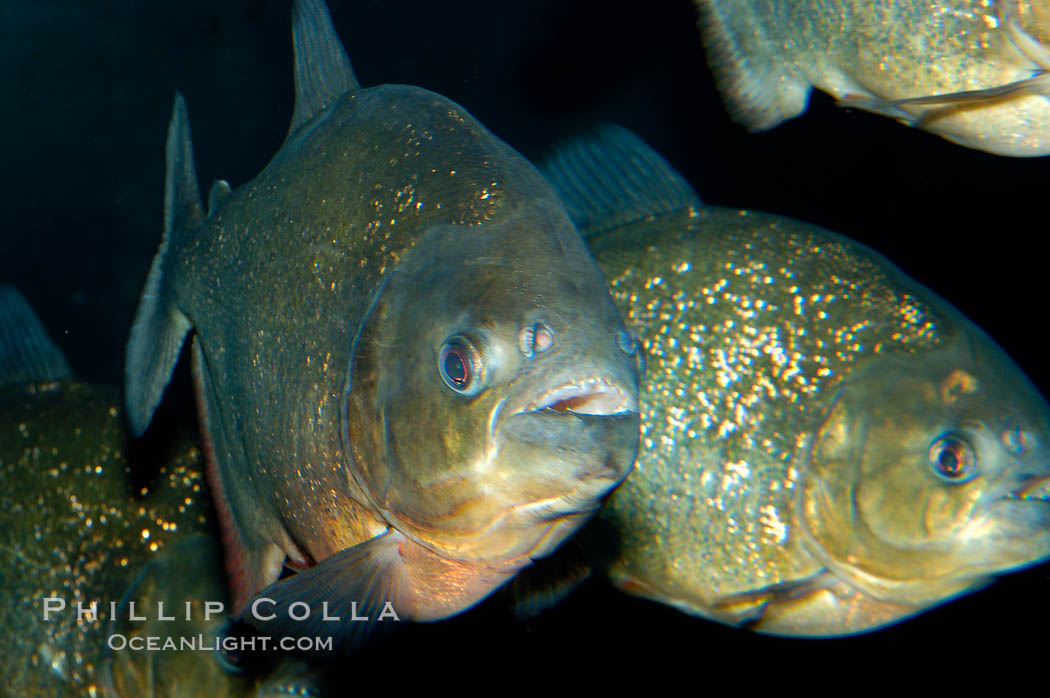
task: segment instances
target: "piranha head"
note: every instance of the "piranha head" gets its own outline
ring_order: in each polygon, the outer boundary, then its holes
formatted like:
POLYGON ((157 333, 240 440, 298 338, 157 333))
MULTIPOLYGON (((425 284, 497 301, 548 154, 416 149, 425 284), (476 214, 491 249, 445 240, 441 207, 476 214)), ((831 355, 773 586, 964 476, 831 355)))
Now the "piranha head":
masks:
POLYGON ((843 612, 850 617, 846 626, 860 630, 898 620, 964 591, 986 584, 996 574, 1034 563, 1050 555, 1050 429, 1048 404, 1013 362, 984 333, 967 323, 956 338, 927 353, 903 358, 881 357, 848 379, 812 443, 800 493, 798 514, 811 552, 858 594, 843 612))
POLYGON ((514 570, 549 552, 599 507, 602 499, 626 477, 634 462, 639 435, 637 343, 625 329, 601 275, 561 206, 543 197, 512 208, 497 219, 476 225, 435 225, 424 232, 380 290, 354 344, 345 421, 347 445, 360 486, 391 527, 445 559, 496 569, 514 570))

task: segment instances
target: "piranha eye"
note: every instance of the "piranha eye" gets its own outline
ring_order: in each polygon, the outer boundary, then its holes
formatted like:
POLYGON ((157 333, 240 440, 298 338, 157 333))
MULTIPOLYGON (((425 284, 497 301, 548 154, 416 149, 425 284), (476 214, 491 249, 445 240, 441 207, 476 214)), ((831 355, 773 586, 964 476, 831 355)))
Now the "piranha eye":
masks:
POLYGON ((480 392, 482 385, 482 378, 483 366, 480 352, 469 340, 462 336, 456 335, 446 340, 441 349, 438 359, 438 366, 439 372, 446 385, 459 394, 473 396, 480 392))
POLYGON ((967 440, 959 434, 950 432, 943 435, 933 442, 929 450, 929 461, 935 472, 941 478, 953 483, 961 483, 966 482, 973 478, 977 472, 976 464, 977 460, 976 452, 967 440))

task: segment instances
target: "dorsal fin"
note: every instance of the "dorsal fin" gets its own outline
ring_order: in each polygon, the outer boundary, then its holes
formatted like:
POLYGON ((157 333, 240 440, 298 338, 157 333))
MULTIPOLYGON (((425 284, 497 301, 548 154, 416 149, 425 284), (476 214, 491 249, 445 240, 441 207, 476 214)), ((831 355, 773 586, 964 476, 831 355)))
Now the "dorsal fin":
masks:
POLYGON ((296 0, 293 11, 292 27, 295 62, 295 76, 296 98, 295 109, 288 133, 289 137, 343 94, 360 89, 345 50, 333 26, 329 12, 323 0, 296 0))
POLYGON ((22 295, 13 286, 0 284, 0 386, 18 385, 36 382, 71 379, 72 372, 63 354, 49 337, 41 322, 22 295))
POLYGON ((586 237, 614 227, 647 217, 700 207, 702 203, 690 184, 662 157, 631 132, 614 124, 603 124, 586 134, 558 146, 541 164, 540 170, 557 191, 581 233, 586 237))

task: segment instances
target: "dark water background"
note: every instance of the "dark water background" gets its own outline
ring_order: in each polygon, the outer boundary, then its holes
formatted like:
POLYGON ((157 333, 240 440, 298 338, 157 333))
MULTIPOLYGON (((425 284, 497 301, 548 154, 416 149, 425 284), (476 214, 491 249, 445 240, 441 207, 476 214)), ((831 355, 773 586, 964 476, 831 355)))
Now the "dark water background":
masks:
MULTIPOLYGON (((804 117, 765 134, 751 135, 729 121, 713 86, 689 0, 607 3, 568 0, 330 1, 333 17, 361 84, 404 83, 423 86, 456 100, 499 136, 531 158, 540 158, 551 144, 602 119, 633 129, 687 177, 707 203, 769 211, 818 224, 869 244, 952 303, 994 336, 1047 394, 1045 207, 1050 159, 1008 159, 971 151, 883 118, 839 109, 819 94, 804 117)), ((0 235, 0 280, 16 284, 42 316, 79 377, 119 385, 125 340, 141 284, 160 239, 164 136, 175 88, 187 97, 201 187, 221 176, 237 187, 258 173, 283 141, 293 107, 289 3, 285 0, 0 0, 0 189, 4 215, 0 235)), ((660 676, 684 673, 699 692, 712 673, 750 685, 802 670, 794 681, 823 683, 827 670, 861 675, 911 662, 922 668, 966 656, 993 639, 999 650, 1026 652, 1029 634, 1050 621, 1047 599, 1050 579, 1044 567, 1008 578, 992 588, 885 631, 847 640, 810 642, 766 638, 690 618, 655 604, 628 599, 594 582, 553 612, 523 624, 492 603, 446 623, 415 628, 347 664, 354 682, 393 676, 391 671, 467 686, 479 666, 544 689, 552 682, 551 667, 572 670, 580 679, 640 672, 658 686, 660 676)), ((184 369, 165 405, 170 419, 193 419, 184 369)))

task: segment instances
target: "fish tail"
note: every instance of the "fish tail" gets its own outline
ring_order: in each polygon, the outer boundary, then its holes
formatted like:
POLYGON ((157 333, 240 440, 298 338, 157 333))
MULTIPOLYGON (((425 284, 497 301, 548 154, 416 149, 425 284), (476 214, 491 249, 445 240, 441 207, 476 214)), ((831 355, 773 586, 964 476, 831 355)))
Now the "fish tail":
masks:
POLYGON ((190 321, 174 304, 164 279, 165 258, 172 239, 178 230, 199 225, 204 218, 194 163, 188 118, 184 98, 176 91, 166 148, 166 174, 164 208, 164 230, 160 247, 152 263, 136 313, 128 344, 125 371, 126 406, 129 422, 135 435, 139 436, 145 431, 169 381, 186 335, 191 326, 190 321))
POLYGON ((806 107, 811 86, 805 81, 788 71, 788 63, 778 52, 782 50, 779 43, 769 36, 762 19, 738 0, 695 0, 700 11, 700 26, 711 67, 731 117, 751 131, 767 130, 802 113, 806 107))

